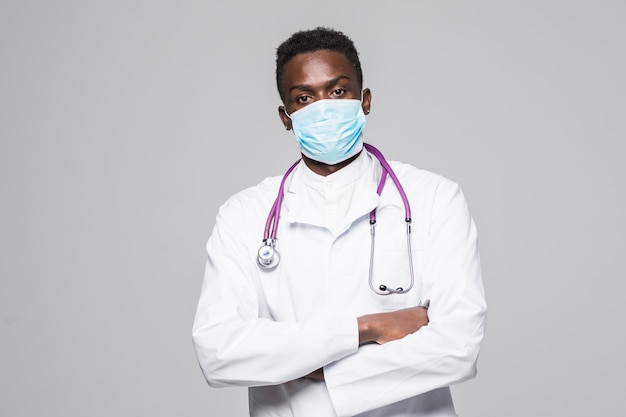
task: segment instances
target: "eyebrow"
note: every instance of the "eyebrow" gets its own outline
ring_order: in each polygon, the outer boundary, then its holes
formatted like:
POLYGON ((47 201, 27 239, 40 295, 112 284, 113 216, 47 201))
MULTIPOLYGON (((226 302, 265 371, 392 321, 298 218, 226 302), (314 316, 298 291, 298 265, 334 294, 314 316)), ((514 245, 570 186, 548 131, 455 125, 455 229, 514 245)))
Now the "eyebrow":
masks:
MULTIPOLYGON (((350 80, 350 77, 343 75, 341 75, 337 77, 330 80, 326 82, 326 87, 330 87, 338 82, 343 79, 350 80)), ((297 84, 299 85, 294 85, 290 87, 288 91, 290 92, 295 89, 307 90, 311 90, 312 89, 311 85, 305 84, 297 84)))

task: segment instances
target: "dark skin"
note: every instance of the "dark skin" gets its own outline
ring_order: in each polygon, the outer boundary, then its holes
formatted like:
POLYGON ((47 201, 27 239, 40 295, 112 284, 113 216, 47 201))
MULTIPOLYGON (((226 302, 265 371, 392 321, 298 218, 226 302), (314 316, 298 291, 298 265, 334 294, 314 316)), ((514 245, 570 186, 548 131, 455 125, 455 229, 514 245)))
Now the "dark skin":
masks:
MULTIPOLYGON (((344 55, 338 52, 326 50, 317 51, 296 55, 286 64, 282 83, 283 105, 278 108, 279 117, 287 130, 292 130, 291 119, 286 115, 292 113, 317 100, 328 99, 362 99, 362 107, 365 114, 369 114, 371 103, 371 92, 368 88, 363 89, 358 80, 356 72, 344 55)), ((371 314, 358 317, 359 346, 370 343, 382 344, 400 339, 419 330, 429 322, 426 307, 416 306, 395 311, 371 314)), ((339 170, 351 163, 358 155, 335 165, 329 165, 313 160, 302 155, 303 161, 311 170, 319 175, 326 176, 339 170)), ((323 367, 305 376, 305 378, 324 380, 323 367)))
MULTIPOLYGON (((296 111, 317 100, 324 99, 361 99, 362 94, 362 107, 365 114, 370 113, 371 93, 369 89, 361 89, 355 71, 343 54, 337 52, 325 50, 320 50, 310 53, 305 53, 294 56, 286 65, 283 78, 284 104, 278 108, 279 116, 286 129, 291 130, 291 119, 286 115, 296 111)), ((359 156, 357 155, 347 160, 334 165, 328 165, 311 159, 302 154, 305 164, 314 172, 322 176, 326 176, 346 166, 359 156)))

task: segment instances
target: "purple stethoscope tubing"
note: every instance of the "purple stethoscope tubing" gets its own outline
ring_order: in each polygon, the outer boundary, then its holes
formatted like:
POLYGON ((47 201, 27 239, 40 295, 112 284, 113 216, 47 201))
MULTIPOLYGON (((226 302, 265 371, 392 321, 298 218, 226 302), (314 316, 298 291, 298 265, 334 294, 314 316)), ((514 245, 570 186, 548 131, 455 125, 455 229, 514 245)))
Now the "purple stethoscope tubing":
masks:
MULTIPOLYGON (((411 242, 410 236, 412 219, 410 206, 407 195, 394 172, 380 151, 372 145, 364 143, 364 148, 378 159, 382 167, 382 171, 376 194, 381 195, 388 175, 390 177, 402 199, 405 210, 405 216, 408 258, 410 274, 410 285, 406 288, 401 287, 391 288, 385 285, 373 286, 373 266, 375 239, 376 207, 370 213, 371 245, 369 271, 369 285, 372 291, 379 295, 400 294, 406 293, 412 289, 414 282, 411 242)), ((279 187, 278 194, 270 210, 264 229, 263 244, 258 250, 257 262, 261 269, 272 270, 277 266, 280 260, 280 256, 275 247, 281 208, 284 195, 284 186, 287 178, 300 162, 299 159, 287 170, 282 179, 279 187)))
POLYGON ((299 164, 300 160, 298 160, 287 170, 283 177, 279 187, 279 192, 274 202, 265 225, 263 241, 270 239, 275 242, 277 235, 278 223, 280 216, 280 209, 284 195, 284 185, 287 178, 294 169, 299 164))
MULTIPOLYGON (((364 148, 378 159, 383 169, 377 190, 378 195, 382 194, 387 175, 392 179, 403 201, 405 209, 405 220, 407 223, 411 223, 411 211, 407 196, 400 182, 392 169, 380 151, 370 144, 364 143, 364 148)), ((372 220, 375 221, 375 214, 376 210, 375 208, 370 216, 372 220)))
POLYGON ((406 236, 407 242, 407 248, 410 276, 410 284, 408 288, 398 287, 394 289, 382 284, 377 287, 373 285, 373 270, 375 242, 376 208, 374 208, 370 214, 370 230, 371 240, 370 259, 368 283, 372 291, 379 295, 400 294, 406 293, 411 290, 414 284, 414 277, 412 255, 411 240, 410 236, 412 219, 410 205, 406 194, 402 186, 395 173, 379 150, 373 146, 368 144, 364 144, 365 149, 378 159, 382 167, 382 172, 376 194, 381 195, 387 176, 391 178, 396 188, 402 199, 405 209, 406 236))

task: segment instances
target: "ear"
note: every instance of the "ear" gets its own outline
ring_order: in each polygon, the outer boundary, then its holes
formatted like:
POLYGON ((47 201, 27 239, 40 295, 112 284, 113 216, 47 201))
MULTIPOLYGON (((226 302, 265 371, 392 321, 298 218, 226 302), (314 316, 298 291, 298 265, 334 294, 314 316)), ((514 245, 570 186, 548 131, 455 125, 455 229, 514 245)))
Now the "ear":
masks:
POLYGON ((371 92, 369 88, 365 88, 362 92, 362 107, 363 111, 366 115, 370 113, 371 99, 372 99, 371 92))
POLYGON ((291 130, 292 128, 291 120, 288 116, 286 112, 286 110, 284 106, 279 106, 278 109, 278 114, 286 130, 291 130))

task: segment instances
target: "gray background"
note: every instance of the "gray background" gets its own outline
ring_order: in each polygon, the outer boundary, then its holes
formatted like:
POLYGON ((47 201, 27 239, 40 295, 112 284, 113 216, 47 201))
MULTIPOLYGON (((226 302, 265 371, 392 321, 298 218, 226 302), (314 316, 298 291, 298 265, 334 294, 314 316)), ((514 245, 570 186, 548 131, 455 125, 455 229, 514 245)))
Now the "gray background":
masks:
POLYGON ((244 388, 212 389, 205 384, 194 355, 190 333, 204 266, 204 249, 218 206, 231 194, 268 176, 280 174, 299 154, 291 133, 283 130, 275 109, 280 104, 273 84, 275 46, 295 31, 326 24, 346 32, 358 45, 373 102, 365 139, 381 148, 387 156, 435 171, 461 183, 479 229, 484 276, 490 311, 478 378, 453 388, 459 413, 464 417, 620 415, 625 367, 625 252, 626 8, 624 1, 345 1, 287 2, 139 1, 1 0, 0 5, 0 416, 245 416, 247 408, 244 388))

